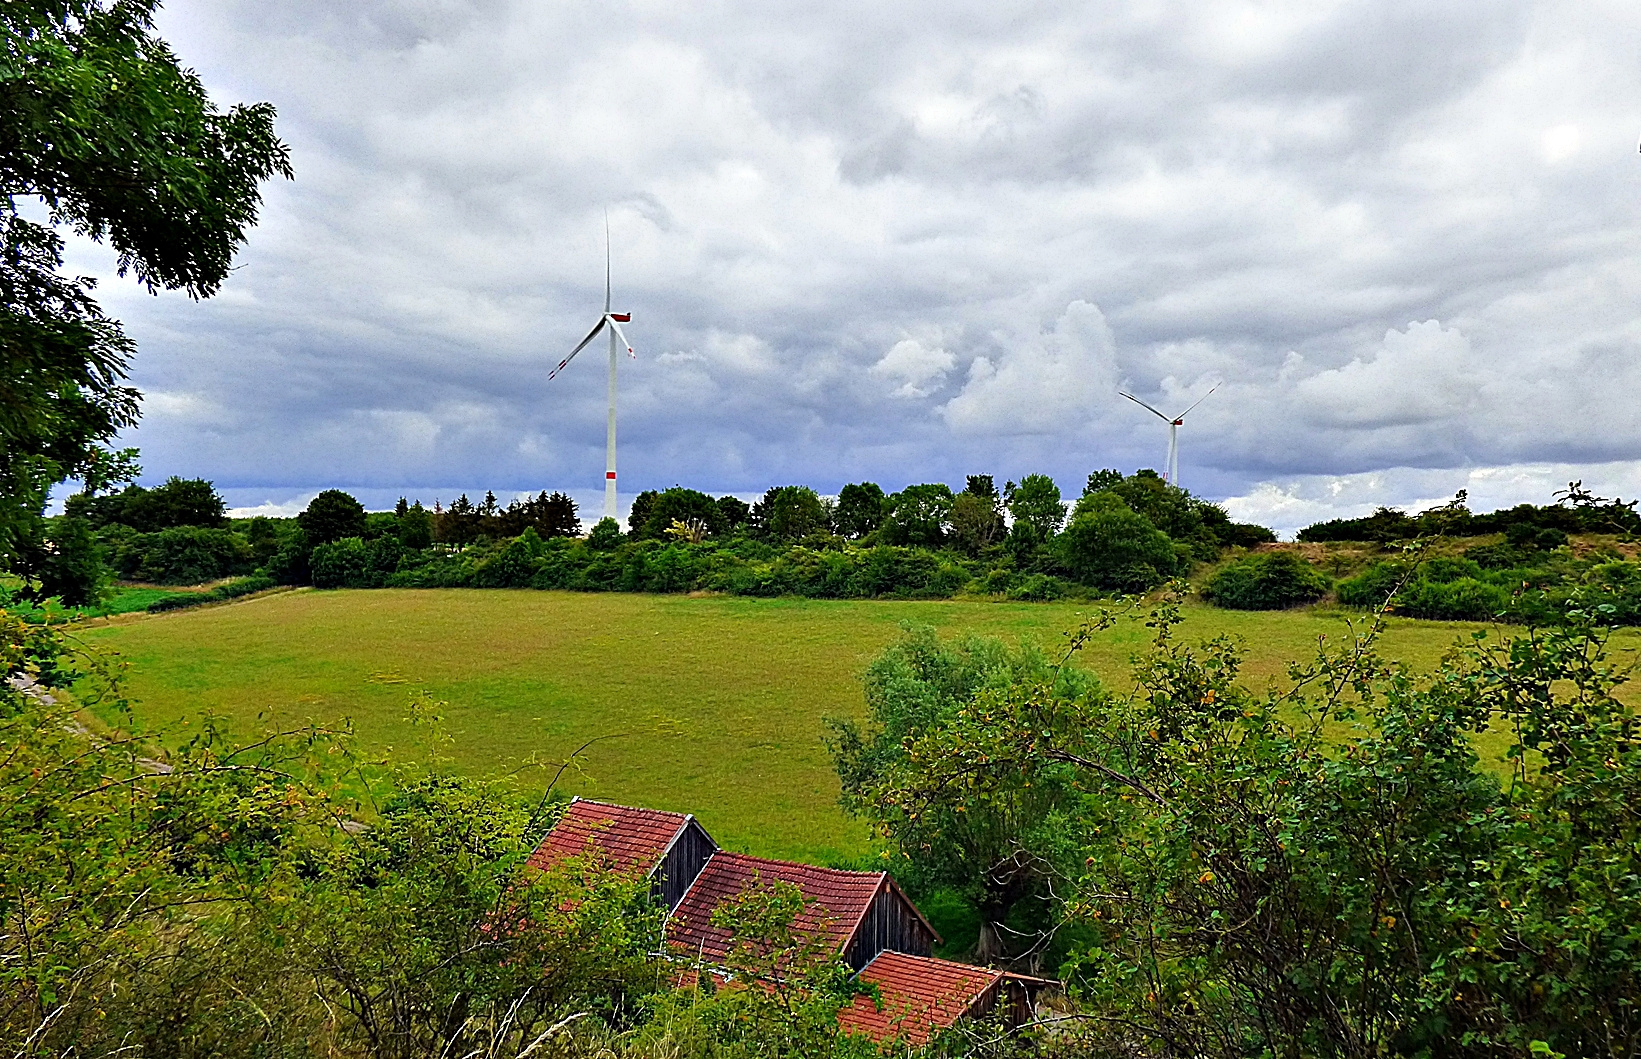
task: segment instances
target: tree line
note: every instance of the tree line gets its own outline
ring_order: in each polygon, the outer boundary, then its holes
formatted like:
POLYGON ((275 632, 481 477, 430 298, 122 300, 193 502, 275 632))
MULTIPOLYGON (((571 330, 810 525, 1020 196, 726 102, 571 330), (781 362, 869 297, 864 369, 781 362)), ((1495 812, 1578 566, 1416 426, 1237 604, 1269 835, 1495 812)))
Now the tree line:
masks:
MULTIPOLYGON (((960 492, 942 483, 913 484, 890 494, 874 483, 853 483, 829 498, 806 486, 774 486, 752 503, 678 486, 636 496, 625 533, 613 520, 602 520, 583 538, 572 537, 572 507, 566 497, 557 507, 570 517, 531 524, 509 539, 508 512, 531 510, 523 501, 502 509, 491 494, 478 506, 463 499, 432 513, 432 546, 418 549, 410 534, 371 527, 360 509, 350 530, 308 535, 311 580, 320 586, 496 586, 642 591, 722 590, 739 594, 787 594, 859 598, 883 595, 948 596, 965 590, 1020 598, 1056 598, 1081 592, 1143 591, 1230 547, 1273 540, 1270 530, 1233 524, 1221 509, 1167 484, 1151 470, 1128 476, 1108 469, 1089 476, 1082 495, 1069 510, 1052 478, 1036 474, 998 489, 989 475, 971 475, 960 492)), ((297 520, 309 526, 313 507, 297 520)))
POLYGON ((1085 592, 1144 591, 1231 547, 1273 540, 1270 530, 1232 523, 1221 508, 1164 483, 1153 471, 1090 474, 1080 498, 1068 508, 1052 478, 1035 474, 997 488, 991 475, 970 475, 959 492, 942 483, 914 484, 892 493, 871 482, 849 484, 832 498, 805 486, 774 486, 752 503, 677 486, 636 496, 625 533, 610 519, 585 532, 574 500, 559 491, 515 498, 503 505, 491 491, 475 504, 467 495, 431 507, 402 498, 393 511, 367 512, 355 497, 338 489, 322 491, 294 519, 229 520, 221 497, 207 480, 173 478, 158 486, 130 485, 99 494, 89 488, 66 501, 64 515, 48 521, 53 561, 44 569, 43 586, 70 605, 93 606, 113 579, 190 585, 225 577, 253 576, 260 582, 338 587, 495 585, 599 590, 684 591, 702 588, 739 593, 867 597, 882 595, 944 596, 965 590, 1032 600, 1085 592))

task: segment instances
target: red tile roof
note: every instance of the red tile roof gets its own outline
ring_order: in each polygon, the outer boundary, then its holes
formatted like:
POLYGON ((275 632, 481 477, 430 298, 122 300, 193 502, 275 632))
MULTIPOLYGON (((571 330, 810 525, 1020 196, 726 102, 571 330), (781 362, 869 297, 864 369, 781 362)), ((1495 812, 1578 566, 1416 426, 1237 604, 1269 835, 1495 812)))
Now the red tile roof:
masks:
POLYGON ((839 1013, 839 1023, 846 1032, 861 1033, 881 1042, 902 1038, 913 1046, 924 1045, 936 1030, 947 1028, 964 1015, 981 995, 1005 976, 1003 971, 885 950, 862 969, 858 978, 879 988, 881 1008, 877 1007, 870 996, 858 996, 839 1013))
POLYGON ((529 866, 543 869, 550 868, 571 857, 593 852, 611 869, 648 875, 660 862, 673 841, 689 820, 684 814, 623 806, 576 798, 529 858, 529 866))
POLYGON ((738 897, 757 883, 766 884, 781 881, 797 886, 809 901, 794 923, 797 928, 826 935, 832 940, 834 951, 841 953, 853 936, 880 888, 888 884, 886 873, 846 871, 749 856, 720 850, 712 855, 668 921, 669 942, 690 955, 719 960, 729 953, 731 941, 729 934, 711 924, 711 913, 721 902, 738 897))

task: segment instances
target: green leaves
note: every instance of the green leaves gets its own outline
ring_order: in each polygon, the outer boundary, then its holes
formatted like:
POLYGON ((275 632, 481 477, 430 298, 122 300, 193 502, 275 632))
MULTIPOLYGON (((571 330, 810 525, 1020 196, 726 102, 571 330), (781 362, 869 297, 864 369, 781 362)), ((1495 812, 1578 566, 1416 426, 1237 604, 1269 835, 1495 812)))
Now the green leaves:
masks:
POLYGON ((121 384, 135 346, 91 298, 92 281, 60 276, 62 242, 56 232, 18 217, 16 199, 37 198, 49 206, 52 224, 108 244, 117 252, 121 273, 131 269, 150 288, 180 289, 197 298, 215 294, 228 274, 234 252, 258 216, 261 182, 276 174, 291 176, 287 147, 273 134, 273 107, 262 103, 218 111, 199 82, 152 32, 153 0, 56 0, 0 6, 0 378, 0 562, 30 564, 40 548, 38 518, 51 484, 82 472, 98 480, 108 470, 97 446, 136 421, 138 393, 121 384))
MULTIPOLYGON (((1520 1055, 1535 1039, 1565 1054, 1631 1055, 1641 1042, 1641 718, 1616 695, 1630 671, 1608 659, 1606 632, 1575 607, 1559 625, 1498 641, 1484 634, 1456 647, 1436 672, 1420 677, 1380 663, 1373 650, 1378 624, 1290 669, 1288 688, 1256 694, 1239 683, 1240 648, 1231 641, 1181 642, 1177 601, 1151 611, 1152 649, 1135 662, 1133 689, 1122 697, 1075 689, 1040 670, 997 668, 993 680, 941 685, 943 644, 913 638, 875 666, 867 685, 875 719, 894 742, 860 733, 837 751, 849 796, 922 871, 964 862, 946 851, 971 818, 991 823, 994 846, 1030 855, 1068 958, 1062 968, 1090 1018, 1091 1045, 1133 1054, 1520 1055), (1479 757, 1477 739, 1508 742, 1502 761, 1479 757), (1039 817, 1021 811, 1042 790, 1055 793, 1039 817)), ((1073 651, 1116 619, 1109 614, 1072 637, 1073 651)))
POLYGON ((212 717, 162 735, 99 724, 80 714, 61 687, 71 684, 82 700, 98 694, 103 717, 121 716, 116 672, 104 658, 75 654, 61 633, 0 614, 0 1036, 19 1054, 360 1055, 518 1054, 568 1012, 617 1014, 656 985, 661 913, 649 902, 648 883, 575 861, 549 873, 526 872, 523 865, 538 837, 527 805, 492 786, 461 780, 435 770, 385 775, 352 757, 345 732, 303 729, 236 744, 212 717))

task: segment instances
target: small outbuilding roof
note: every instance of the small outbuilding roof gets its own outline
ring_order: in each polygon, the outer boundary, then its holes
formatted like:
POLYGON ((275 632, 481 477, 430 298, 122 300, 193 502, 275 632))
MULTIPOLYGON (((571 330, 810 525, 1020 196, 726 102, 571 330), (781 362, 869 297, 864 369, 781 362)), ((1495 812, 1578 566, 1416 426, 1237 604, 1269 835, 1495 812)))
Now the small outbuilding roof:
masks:
POLYGON ((618 805, 577 798, 572 801, 559 821, 527 860, 531 867, 548 870, 570 858, 592 852, 602 860, 605 867, 617 871, 650 874, 660 865, 673 843, 692 819, 684 814, 618 805))
MULTIPOLYGON (((808 902, 793 924, 797 929, 828 936, 835 952, 847 950, 878 893, 890 887, 926 927, 928 923, 885 873, 850 871, 762 858, 719 850, 712 855, 668 921, 668 938, 674 947, 709 960, 724 958, 732 948, 730 934, 711 923, 712 911, 723 901, 735 899, 757 884, 784 882, 799 888, 808 902)), ((929 934, 938 937, 930 926, 929 934)))
POLYGON ((878 986, 881 1008, 868 996, 857 996, 839 1012, 839 1023, 845 1031, 863 1034, 881 1042, 900 1038, 914 1046, 923 1046, 936 1031, 947 1028, 966 1014, 1007 975, 1004 971, 884 950, 858 973, 861 981, 878 986))

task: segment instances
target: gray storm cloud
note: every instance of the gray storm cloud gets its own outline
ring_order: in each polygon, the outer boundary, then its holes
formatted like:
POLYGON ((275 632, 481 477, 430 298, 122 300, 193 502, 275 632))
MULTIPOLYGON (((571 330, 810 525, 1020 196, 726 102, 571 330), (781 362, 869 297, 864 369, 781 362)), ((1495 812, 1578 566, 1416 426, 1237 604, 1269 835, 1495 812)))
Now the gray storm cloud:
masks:
POLYGON ((587 328, 602 302, 603 212, 609 210, 617 302, 633 311, 638 362, 622 365, 622 488, 673 485, 743 492, 782 482, 913 481, 1050 472, 1072 491, 1090 469, 1160 464, 1162 425, 1114 396, 1118 386, 1180 408, 1221 382, 1181 435, 1185 484, 1256 512, 1344 510, 1427 498, 1435 478, 1538 483, 1536 467, 1620 468, 1641 458, 1641 421, 1626 396, 1641 388, 1635 117, 1641 18, 1631 5, 1432 2, 1035 4, 568 4, 379 0, 347 4, 177 0, 162 12, 161 30, 222 100, 271 99, 293 150, 298 180, 269 188, 266 212, 223 296, 206 303, 138 294, 99 249, 75 244, 75 266, 107 277, 102 296, 141 344, 135 380, 150 396, 138 443, 150 476, 199 473, 247 496, 286 497, 332 484, 390 491, 447 486, 594 489, 602 474, 604 375, 595 356, 548 385, 545 372, 587 328))

